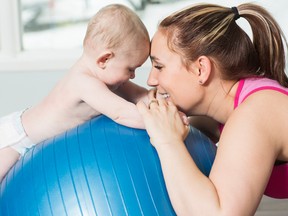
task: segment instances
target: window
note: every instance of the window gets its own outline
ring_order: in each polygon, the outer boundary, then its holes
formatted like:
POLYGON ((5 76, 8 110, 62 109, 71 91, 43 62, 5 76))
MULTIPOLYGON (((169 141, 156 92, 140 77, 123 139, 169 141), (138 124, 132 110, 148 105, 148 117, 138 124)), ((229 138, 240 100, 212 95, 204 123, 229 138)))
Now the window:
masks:
POLYGON ((82 45, 88 21, 99 9, 106 5, 113 3, 120 3, 125 5, 136 11, 144 9, 144 0, 51 0, 6 0, 1 3, 0 14, 0 71, 21 70, 59 70, 66 69, 72 65, 81 54, 82 45))
POLYGON ((102 7, 111 3, 119 3, 124 4, 133 9, 141 9, 141 2, 135 1, 126 1, 120 0, 116 1, 98 0, 21 0, 21 16, 23 36, 22 39, 22 46, 23 50, 41 50, 45 49, 56 50, 76 48, 81 48, 88 20, 102 7))

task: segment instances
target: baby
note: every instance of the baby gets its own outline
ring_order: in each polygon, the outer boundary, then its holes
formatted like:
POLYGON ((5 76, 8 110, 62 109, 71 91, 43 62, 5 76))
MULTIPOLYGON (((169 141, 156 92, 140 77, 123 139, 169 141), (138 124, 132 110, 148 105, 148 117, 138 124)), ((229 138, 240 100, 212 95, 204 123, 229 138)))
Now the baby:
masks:
POLYGON ((136 128, 144 128, 144 124, 135 104, 139 100, 144 98, 147 94, 147 90, 136 85, 128 80, 135 78, 135 70, 143 64, 149 56, 150 46, 150 39, 146 28, 138 16, 130 9, 122 5, 114 4, 103 8, 89 21, 87 30, 83 44, 83 54, 62 80, 60 80, 53 90, 39 104, 24 111, 14 113, 0 119, 0 181, 19 158, 19 154, 22 155, 35 144, 72 128, 98 115, 103 114, 120 124, 136 128))

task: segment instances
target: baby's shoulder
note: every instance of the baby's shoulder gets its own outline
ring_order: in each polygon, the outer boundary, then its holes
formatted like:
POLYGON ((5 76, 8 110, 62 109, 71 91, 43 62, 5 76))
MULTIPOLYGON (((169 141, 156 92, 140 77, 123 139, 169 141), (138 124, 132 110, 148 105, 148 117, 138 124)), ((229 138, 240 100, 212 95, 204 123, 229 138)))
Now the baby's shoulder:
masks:
POLYGON ((103 84, 96 76, 90 73, 83 71, 77 71, 73 70, 71 71, 70 71, 60 80, 59 85, 60 86, 65 89, 69 91, 76 92, 82 92, 80 91, 91 87, 92 86, 102 86, 103 84))

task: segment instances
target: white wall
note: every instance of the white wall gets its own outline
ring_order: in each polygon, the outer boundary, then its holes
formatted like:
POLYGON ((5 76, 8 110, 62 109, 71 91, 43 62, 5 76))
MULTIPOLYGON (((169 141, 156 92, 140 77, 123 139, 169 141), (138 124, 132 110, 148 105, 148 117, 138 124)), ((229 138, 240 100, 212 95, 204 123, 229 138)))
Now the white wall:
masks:
MULTIPOLYGON (((11 112, 31 106, 41 100, 51 89, 55 84, 63 75, 66 71, 42 71, 32 72, 22 71, 20 67, 18 72, 0 72, 0 97, 1 101, 0 106, 0 117, 11 112)), ((195 1, 178 1, 170 4, 147 5, 147 12, 143 12, 142 16, 150 34, 152 36, 156 29, 159 19, 180 8, 191 3, 196 3, 202 1, 195 1)), ((259 0, 257 1, 253 1, 267 8, 274 16, 281 26, 287 37, 288 37, 288 16, 286 11, 288 7, 288 2, 285 0, 279 0, 275 1, 271 0, 259 0)), ((150 67, 150 63, 148 63, 136 73, 136 77, 135 82, 146 87, 146 79, 147 79, 150 67)), ((250 2, 248 1, 233 0, 227 1, 217 0, 205 1, 206 2, 221 4, 228 6, 236 6, 243 2, 250 2)))
POLYGON ((1 100, 0 111, 0 116, 7 114, 11 112, 26 108, 31 106, 37 102, 47 94, 57 81, 65 73, 56 71, 42 72, 21 72, 0 72, 0 96, 1 100))

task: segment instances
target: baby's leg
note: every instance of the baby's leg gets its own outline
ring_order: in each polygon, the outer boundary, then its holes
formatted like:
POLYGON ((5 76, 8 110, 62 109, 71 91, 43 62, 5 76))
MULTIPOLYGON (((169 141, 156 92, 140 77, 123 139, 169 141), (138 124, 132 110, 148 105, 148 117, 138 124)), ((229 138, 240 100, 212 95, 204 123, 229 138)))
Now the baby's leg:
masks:
POLYGON ((0 183, 4 177, 13 165, 18 161, 20 154, 16 151, 10 147, 7 147, 0 149, 0 183))

